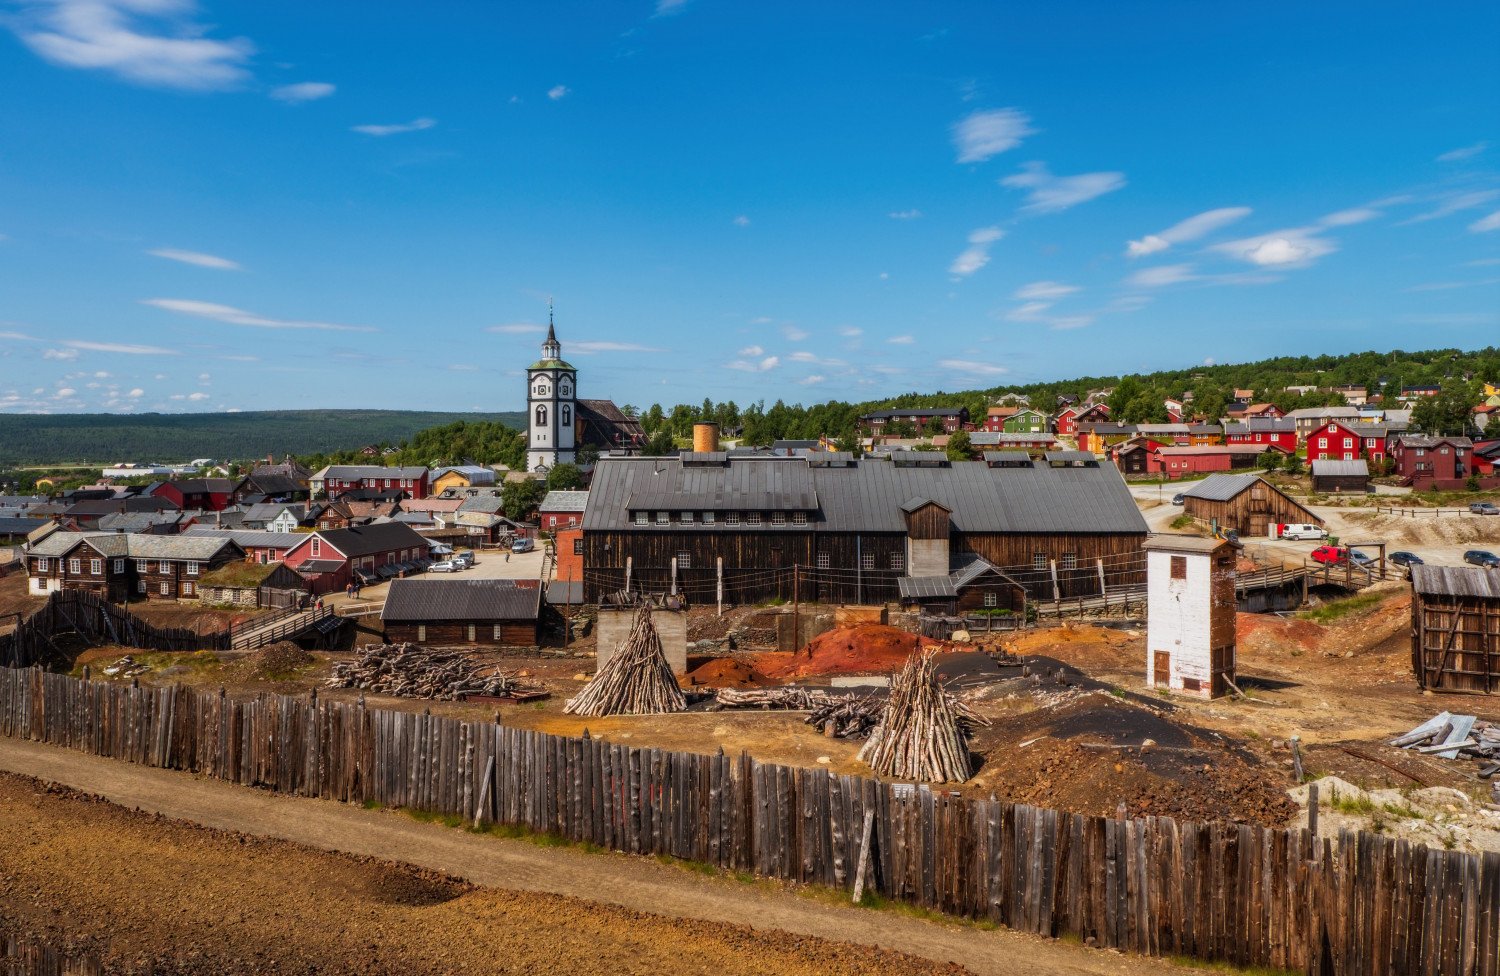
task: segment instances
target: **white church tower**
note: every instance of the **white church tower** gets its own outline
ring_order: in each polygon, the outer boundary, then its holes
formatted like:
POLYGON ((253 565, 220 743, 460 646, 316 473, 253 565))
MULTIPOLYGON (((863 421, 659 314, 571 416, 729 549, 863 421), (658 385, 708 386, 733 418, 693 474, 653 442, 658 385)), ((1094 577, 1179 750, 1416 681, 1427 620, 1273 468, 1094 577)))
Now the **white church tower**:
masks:
POLYGON ((542 357, 528 369, 528 470, 533 472, 575 460, 576 369, 563 359, 549 310, 549 325, 547 337, 542 346, 542 357))

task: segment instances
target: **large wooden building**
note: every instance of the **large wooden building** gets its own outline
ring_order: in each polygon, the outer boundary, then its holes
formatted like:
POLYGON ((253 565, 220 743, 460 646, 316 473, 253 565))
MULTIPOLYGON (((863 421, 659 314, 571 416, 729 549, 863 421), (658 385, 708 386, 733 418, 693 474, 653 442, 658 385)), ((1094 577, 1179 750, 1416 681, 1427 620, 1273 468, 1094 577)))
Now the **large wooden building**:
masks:
POLYGON ((31 594, 42 595, 61 589, 84 589, 116 602, 134 599, 197 599, 200 579, 215 568, 245 559, 245 551, 228 536, 162 535, 57 531, 27 548, 25 554, 31 594))
POLYGON ((582 544, 587 600, 617 590, 685 593, 692 601, 713 602, 721 589, 726 602, 745 603, 780 597, 834 603, 882 602, 897 599, 900 578, 948 576, 970 554, 981 556, 1038 600, 1098 594, 1101 576, 1125 586, 1144 582, 1141 548, 1148 529, 1117 469, 1080 452, 1054 452, 1037 461, 1022 453, 997 455, 1003 462, 950 462, 939 453, 900 452, 887 461, 831 453, 796 458, 732 457, 718 451, 669 458, 607 458, 598 463, 584 520, 582 544))
POLYGON ((1421 565, 1412 567, 1412 665, 1420 688, 1433 690, 1493 693, 1500 690, 1500 572, 1476 567, 1442 567, 1421 565))
POLYGON ((1323 524, 1320 517, 1256 474, 1225 475, 1215 473, 1183 493, 1185 513, 1205 523, 1214 522, 1223 530, 1232 530, 1243 536, 1266 536, 1272 525, 1292 523, 1323 524))
POLYGON ((538 643, 542 588, 539 579, 398 579, 391 583, 381 615, 387 641, 443 646, 478 645, 533 646, 538 643))

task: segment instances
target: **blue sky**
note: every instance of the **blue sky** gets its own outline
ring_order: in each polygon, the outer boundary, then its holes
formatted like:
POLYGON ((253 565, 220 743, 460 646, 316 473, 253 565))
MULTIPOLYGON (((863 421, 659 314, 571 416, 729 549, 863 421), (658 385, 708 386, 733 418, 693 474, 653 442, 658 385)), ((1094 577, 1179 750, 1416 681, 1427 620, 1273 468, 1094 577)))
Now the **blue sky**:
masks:
POLYGON ((228 3, 171 0, 0 1, 0 412, 369 407, 515 410, 553 296, 564 353, 581 368, 581 394, 624 403, 852 399, 1288 354, 1494 344, 1500 336, 1500 6, 1490 3, 793 3, 710 0, 532 4, 228 3))

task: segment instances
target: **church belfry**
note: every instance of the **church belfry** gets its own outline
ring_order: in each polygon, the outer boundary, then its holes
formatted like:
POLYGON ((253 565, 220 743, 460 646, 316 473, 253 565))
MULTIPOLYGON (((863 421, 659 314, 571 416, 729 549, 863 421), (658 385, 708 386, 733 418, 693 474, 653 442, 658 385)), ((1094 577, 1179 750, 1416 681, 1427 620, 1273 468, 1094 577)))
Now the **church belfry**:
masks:
POLYGON ((574 462, 576 455, 576 369, 562 358, 550 310, 547 336, 542 346, 542 358, 528 368, 528 445, 527 468, 532 472, 564 462, 574 462))

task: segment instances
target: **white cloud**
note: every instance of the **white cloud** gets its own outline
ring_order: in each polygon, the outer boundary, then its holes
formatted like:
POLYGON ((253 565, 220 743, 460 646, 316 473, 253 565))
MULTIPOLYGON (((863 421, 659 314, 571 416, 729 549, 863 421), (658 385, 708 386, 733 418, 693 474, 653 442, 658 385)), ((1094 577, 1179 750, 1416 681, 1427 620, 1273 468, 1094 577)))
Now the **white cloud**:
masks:
POLYGON ((997 376, 1009 373, 1009 369, 1005 367, 989 364, 960 359, 946 359, 938 361, 937 366, 942 369, 980 376, 997 376))
POLYGON ((742 357, 759 357, 765 354, 764 348, 758 345, 752 345, 739 350, 738 355, 742 357))
POLYGON ((545 327, 539 324, 531 323, 506 323, 486 327, 484 331, 500 334, 517 334, 540 333, 545 331, 545 327))
POLYGON ((567 86, 559 84, 550 88, 547 92, 547 97, 554 101, 561 100, 569 94, 570 90, 567 86))
POLYGON ((298 104, 328 97, 335 94, 336 88, 334 84, 323 82, 301 82, 277 87, 270 92, 270 96, 274 99, 293 104, 298 104))
POLYGON ((741 214, 733 218, 732 222, 735 226, 742 227, 749 226, 751 222, 747 215, 741 214))
POLYGON ((803 378, 799 382, 800 385, 808 386, 820 384, 825 382, 826 377, 820 374, 814 374, 803 378))
POLYGON ((1368 207, 1358 207, 1332 213, 1319 219, 1318 224, 1323 227, 1332 227, 1349 226, 1365 222, 1381 216, 1381 211, 1368 207))
POLYGON ((917 209, 913 208, 911 209, 892 212, 888 214, 889 218, 897 220, 907 220, 918 219, 923 216, 922 212, 917 209))
POLYGON ((359 125, 351 127, 352 131, 359 133, 377 137, 384 137, 392 135, 414 132, 429 129, 437 125, 436 119, 423 117, 408 123, 398 124, 371 124, 359 125))
POLYGON ((1017 307, 1006 314, 1006 318, 1011 321, 1030 322, 1043 320, 1043 314, 1052 307, 1052 302, 1032 301, 1017 307))
POLYGON ((795 351, 788 356, 788 361, 795 362, 812 363, 818 361, 818 357, 813 353, 805 351, 795 351))
POLYGON ((953 140, 958 153, 957 161, 961 163, 981 162, 1018 146, 1022 140, 1036 131, 1030 127, 1031 118, 1014 107, 996 110, 976 111, 953 126, 953 140))
POLYGON ((193 22, 197 6, 190 0, 47 0, 32 4, 9 25, 19 38, 40 57, 62 67, 106 71, 139 85, 187 90, 220 90, 238 87, 250 77, 244 66, 255 50, 250 41, 241 37, 221 42, 207 37, 208 26, 193 22))
POLYGON ((888 338, 887 343, 898 345, 910 345, 915 344, 915 337, 911 335, 898 335, 888 338))
POLYGON ((664 352, 664 349, 638 344, 604 340, 594 341, 583 340, 579 341, 570 341, 567 347, 568 351, 586 355, 607 352, 664 352))
POLYGON ((1127 278, 1127 284, 1138 287, 1160 287, 1198 279, 1200 276, 1193 272, 1193 264, 1174 264, 1145 269, 1136 272, 1127 278))
POLYGON ((789 324, 782 327, 782 333, 789 341, 796 342, 801 342, 809 337, 809 333, 805 330, 789 324))
POLYGON ((1037 281, 1024 286, 1015 292, 1014 297, 1021 300, 1054 300, 1079 291, 1079 287, 1051 281, 1037 281))
POLYGON ((137 387, 138 388, 133 388, 125 395, 130 398, 139 398, 143 396, 145 392, 144 389, 137 387))
POLYGON ((749 359, 739 359, 726 364, 726 368, 747 372, 766 372, 776 368, 781 363, 778 356, 769 356, 759 360, 749 359))
POLYGON ((100 342, 81 340, 67 340, 63 344, 71 348, 86 351, 131 355, 180 355, 178 350, 154 346, 144 345, 100 342))
POLYGON ((201 391, 189 394, 186 398, 190 401, 201 401, 209 398, 210 394, 201 391))
POLYGON ((849 338, 860 337, 863 333, 863 329, 851 326, 843 326, 838 329, 838 335, 849 338))
POLYGON ((1126 185, 1124 174, 1119 172, 1103 172, 1087 173, 1070 176, 1058 176, 1051 173, 1044 162, 1033 162, 1025 165, 1023 172, 1002 178, 999 182, 1004 187, 1029 190, 1023 211, 1038 213, 1058 212, 1122 188, 1126 185))
POLYGON ((1500 230, 1500 211, 1496 211, 1468 225, 1468 228, 1471 232, 1478 233, 1500 230))
POLYGON ((66 361, 72 361, 77 359, 80 352, 76 349, 69 348, 67 349, 48 349, 43 351, 43 358, 47 360, 66 361))
POLYGON ((1126 257, 1139 257, 1165 250, 1173 245, 1198 239, 1247 216, 1253 211, 1247 207, 1226 207, 1207 211, 1185 219, 1167 229, 1155 234, 1147 235, 1140 240, 1127 242, 1126 257))
POLYGON ((1466 160, 1481 154, 1488 146, 1488 142, 1482 141, 1472 145, 1451 150, 1436 156, 1436 162, 1454 162, 1466 160))
POLYGON ((241 265, 230 259, 204 253, 170 248, 158 248, 147 251, 148 254, 175 261, 200 267, 222 270, 241 270, 241 265))
POLYGON ((1212 249, 1249 263, 1263 267, 1302 267, 1337 250, 1337 245, 1327 238, 1318 236, 1319 227, 1305 227, 1284 229, 1252 237, 1214 245, 1212 249))
POLYGON ((1476 208, 1493 200, 1500 196, 1500 190, 1491 189, 1452 194, 1442 198, 1438 206, 1429 212, 1411 218, 1403 223, 1418 223, 1448 216, 1463 210, 1476 208))
POLYGON ((275 329, 373 332, 378 330, 365 326, 358 326, 312 321, 274 319, 221 304, 192 300, 153 298, 140 302, 146 305, 170 311, 241 326, 275 329))
POLYGON ((69 387, 64 387, 56 391, 55 398, 60 399, 68 398, 76 395, 77 391, 76 389, 69 387))
POLYGON ((655 11, 656 16, 668 16, 681 12, 687 5, 690 0, 657 0, 655 11))
POLYGON ((966 276, 976 272, 988 263, 990 245, 1004 236, 1004 232, 999 227, 991 226, 973 231, 967 239, 970 246, 958 255, 951 264, 949 270, 951 274, 966 276))

